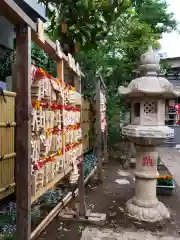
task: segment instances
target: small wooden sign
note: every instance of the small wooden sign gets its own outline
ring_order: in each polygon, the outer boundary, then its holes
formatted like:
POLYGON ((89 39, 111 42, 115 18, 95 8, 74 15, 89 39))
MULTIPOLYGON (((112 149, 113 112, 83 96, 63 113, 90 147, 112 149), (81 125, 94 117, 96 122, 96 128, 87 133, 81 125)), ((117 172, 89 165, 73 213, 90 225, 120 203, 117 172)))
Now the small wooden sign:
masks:
POLYGON ((72 59, 73 65, 72 63, 73 66, 72 67, 74 72, 76 72, 76 66, 75 59, 73 57, 72 59))
POLYGON ((62 49, 59 41, 57 39, 56 41, 56 50, 58 56, 60 56, 58 57, 62 59, 63 55, 62 49))
POLYGON ((80 74, 80 70, 79 63, 77 63, 76 66, 76 72, 78 76, 82 75, 80 74))
POLYGON ((68 53, 68 59, 69 65, 72 69, 72 55, 68 53))
POLYGON ((70 68, 74 69, 72 70, 76 72, 76 67, 75 60, 70 53, 69 55, 68 53, 68 60, 70 68))
POLYGON ((37 27, 38 33, 38 37, 40 40, 40 41, 44 43, 45 42, 44 29, 44 23, 39 19, 37 20, 38 26, 37 27))

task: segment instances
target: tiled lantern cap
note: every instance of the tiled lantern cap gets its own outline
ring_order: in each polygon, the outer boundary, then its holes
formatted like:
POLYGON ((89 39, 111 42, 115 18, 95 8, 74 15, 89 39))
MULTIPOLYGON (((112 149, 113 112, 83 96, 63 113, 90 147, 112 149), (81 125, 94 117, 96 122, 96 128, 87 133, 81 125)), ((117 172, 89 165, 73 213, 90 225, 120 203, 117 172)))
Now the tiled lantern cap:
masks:
POLYGON ((128 87, 120 86, 118 89, 120 95, 127 95, 130 97, 138 97, 147 95, 150 96, 155 96, 159 95, 163 98, 170 98, 175 97, 180 95, 180 87, 176 87, 174 88, 172 84, 165 78, 157 76, 157 72, 160 68, 159 61, 160 63, 160 58, 152 49, 152 47, 149 47, 147 52, 140 57, 140 70, 143 74, 144 76, 137 78, 133 80, 129 83, 128 87))

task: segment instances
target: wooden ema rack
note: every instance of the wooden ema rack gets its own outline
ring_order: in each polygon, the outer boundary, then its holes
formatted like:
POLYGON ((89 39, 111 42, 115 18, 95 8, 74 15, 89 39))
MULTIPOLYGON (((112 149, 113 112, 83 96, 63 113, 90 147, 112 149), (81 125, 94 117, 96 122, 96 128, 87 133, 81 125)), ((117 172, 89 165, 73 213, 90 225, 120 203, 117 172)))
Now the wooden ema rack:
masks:
POLYGON ((35 201, 41 196, 49 190, 53 188, 59 181, 63 179, 63 177, 67 175, 72 171, 72 167, 71 166, 65 170, 65 172, 59 174, 52 180, 54 181, 52 181, 42 188, 37 191, 35 195, 31 197, 31 203, 33 203, 35 201))
POLYGON ((80 121, 81 121, 81 95, 71 86, 64 83, 64 82, 54 78, 43 70, 32 65, 31 76, 31 86, 32 114, 31 128, 32 132, 31 146, 32 152, 31 159, 32 157, 32 202, 34 201, 51 188, 65 176, 71 173, 72 170, 77 170, 76 161, 83 153, 82 144, 82 133, 80 121))
POLYGON ((31 177, 32 181, 32 203, 43 194, 50 189, 65 176, 71 173, 71 172, 75 167, 74 159, 78 159, 82 154, 90 150, 89 139, 89 133, 91 125, 90 114, 90 105, 89 101, 76 92, 74 87, 66 84, 64 82, 54 78, 45 72, 42 68, 38 68, 32 65, 31 74, 31 88, 32 112, 32 122, 31 126, 32 130, 32 137, 31 141, 32 151, 32 173, 31 177), (80 143, 75 146, 71 148, 74 143, 80 143))
MULTIPOLYGON (((19 240, 34 240, 38 238, 58 214, 62 208, 62 204, 59 203, 48 215, 35 230, 31 234, 31 220, 29 217, 31 214, 31 188, 34 192, 33 197, 37 195, 40 196, 44 187, 41 187, 35 184, 31 186, 31 179, 33 174, 36 181, 33 182, 46 183, 47 188, 50 188, 50 184, 53 173, 52 169, 55 167, 62 172, 56 172, 55 179, 60 173, 60 175, 72 165, 65 162, 67 157, 58 163, 64 163, 63 169, 58 167, 58 164, 55 164, 54 158, 58 157, 65 156, 65 151, 71 151, 72 149, 69 144, 67 149, 66 147, 63 133, 64 120, 66 112, 64 108, 60 109, 61 119, 61 123, 62 147, 61 151, 51 151, 52 144, 50 145, 51 136, 55 131, 51 132, 47 138, 41 140, 47 140, 46 146, 41 146, 45 148, 44 155, 39 158, 40 162, 46 162, 48 167, 47 168, 48 176, 38 179, 36 170, 31 166, 38 162, 38 151, 36 151, 39 147, 40 131, 37 129, 40 124, 44 124, 43 119, 43 114, 38 107, 40 105, 34 105, 38 108, 33 107, 37 112, 34 111, 34 115, 35 121, 33 122, 30 116, 30 102, 37 102, 38 93, 44 93, 40 102, 45 103, 56 103, 57 99, 54 98, 62 93, 55 88, 56 84, 53 84, 54 79, 50 79, 51 85, 47 81, 43 81, 42 88, 39 92, 37 87, 31 85, 32 81, 31 70, 31 41, 33 41, 51 57, 56 61, 57 69, 57 78, 64 83, 64 73, 66 69, 70 72, 77 90, 77 91, 81 92, 81 78, 83 74, 79 69, 78 64, 74 60, 71 55, 67 56, 61 51, 60 45, 58 42, 54 43, 45 36, 43 23, 39 20, 35 22, 12 0, 1 0, 1 13, 8 21, 16 27, 16 62, 13 66, 12 80, 15 84, 16 100, 16 122, 17 126, 16 131, 16 140, 19 144, 16 144, 16 159, 15 163, 16 179, 16 193, 17 213, 16 238, 19 240), (33 128, 32 122, 36 124, 34 132, 38 134, 31 135, 30 128, 33 128), (34 151, 34 157, 37 161, 33 162, 31 154, 31 146, 34 151), (31 138, 37 142, 31 143, 31 138), (60 92, 60 94, 56 94, 56 92, 60 92), (52 94, 49 94, 52 89, 52 94)), ((81 183, 79 187, 81 202, 82 204, 85 199, 83 168, 83 161, 82 161, 79 178, 81 183)), ((53 114, 46 113, 46 124, 52 124, 52 118, 53 114)), ((61 102, 56 105, 65 105, 65 98, 63 93, 62 95, 61 102)), ((66 204, 70 198, 66 197, 66 204)), ((84 206, 80 204, 80 211, 84 206)), ((100 118, 99 114, 96 119, 100 118)), ((62 85, 57 83, 59 87, 62 85)), ((98 139, 98 147, 100 143, 98 139)), ((49 131, 44 131, 48 134, 49 131)))
MULTIPOLYGON (((60 129, 61 139, 58 146, 54 148, 58 151, 50 155, 48 155, 48 151, 45 151, 47 154, 44 159, 51 157, 53 159, 60 151, 61 164, 58 164, 58 173, 56 176, 52 171, 52 166, 56 165, 58 160, 52 161, 50 171, 55 176, 52 181, 49 182, 44 186, 38 189, 32 197, 32 203, 34 201, 51 188, 65 176, 74 172, 78 164, 80 164, 80 173, 79 186, 75 194, 76 197, 80 192, 80 202, 76 206, 76 211, 64 210, 58 216, 63 220, 72 220, 84 222, 90 222, 94 224, 103 225, 106 219, 106 214, 94 213, 86 209, 84 185, 97 169, 96 167, 84 181, 83 158, 78 162, 73 160, 78 158, 89 150, 89 134, 91 126, 91 114, 90 103, 85 99, 80 94, 76 92, 74 88, 66 85, 56 79, 47 79, 53 81, 60 85, 61 90, 59 90, 57 96, 57 87, 52 86, 52 88, 56 89, 56 94, 54 94, 53 102, 51 96, 48 100, 44 98, 43 94, 38 93, 41 91, 37 88, 38 87, 33 85, 36 89, 32 91, 33 95, 33 101, 35 100, 34 108, 32 111, 34 114, 34 110, 41 112, 35 115, 38 119, 34 118, 35 124, 32 120, 32 125, 33 129, 43 129, 43 132, 47 133, 46 129, 53 128, 60 129), (78 143, 78 151, 73 152, 69 146, 78 143), (46 107, 50 113, 48 118, 51 122, 47 123, 46 114, 43 115, 43 111, 47 111, 46 107), (79 131, 76 137, 72 136, 72 131, 79 131), (58 123, 56 117, 56 111, 59 111, 58 123), (43 124, 44 128, 42 126, 38 127, 39 122, 43 124), (56 126, 54 126, 52 122, 56 122, 56 126), (79 111, 75 111, 78 107, 79 111)), ((39 154, 39 150, 35 151, 33 148, 35 158, 39 154)), ((48 137, 54 132, 52 131, 45 135, 48 137)), ((37 230, 34 231, 33 236, 35 236, 37 230)), ((42 80, 38 79, 40 85, 42 80)), ((38 136, 37 131, 35 136, 38 136)), ((38 144, 34 145, 38 147, 38 144)), ((48 149, 51 149, 50 145, 48 149)))

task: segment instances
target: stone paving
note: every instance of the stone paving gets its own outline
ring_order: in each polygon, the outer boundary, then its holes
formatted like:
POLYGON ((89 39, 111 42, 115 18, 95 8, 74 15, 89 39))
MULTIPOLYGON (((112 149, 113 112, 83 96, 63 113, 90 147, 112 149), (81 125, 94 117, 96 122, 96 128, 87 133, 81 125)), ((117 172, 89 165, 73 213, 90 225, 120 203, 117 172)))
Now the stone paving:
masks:
POLYGON ((171 147, 159 147, 158 150, 160 157, 164 164, 168 169, 173 176, 178 186, 180 187, 180 156, 180 152, 178 150, 171 147))
POLYGON ((139 232, 130 230, 132 229, 124 229, 118 232, 115 232, 111 229, 105 229, 101 230, 97 228, 86 228, 82 233, 81 239, 79 240, 180 240, 180 237, 166 236, 162 236, 162 232, 160 235, 161 236, 156 236, 151 233, 147 231, 139 232))

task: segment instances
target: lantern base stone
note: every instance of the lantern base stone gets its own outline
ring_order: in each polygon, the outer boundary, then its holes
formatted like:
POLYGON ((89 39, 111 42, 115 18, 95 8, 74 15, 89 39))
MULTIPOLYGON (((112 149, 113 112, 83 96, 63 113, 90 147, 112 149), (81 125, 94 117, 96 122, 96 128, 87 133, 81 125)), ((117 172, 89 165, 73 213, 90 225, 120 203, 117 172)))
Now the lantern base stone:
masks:
POLYGON ((169 219, 170 217, 169 211, 168 210, 163 203, 158 201, 157 205, 156 206, 148 207, 139 207, 139 206, 134 204, 133 201, 133 199, 130 199, 127 203, 126 209, 129 216, 138 220, 148 222, 157 222, 161 221, 165 219, 169 219))

